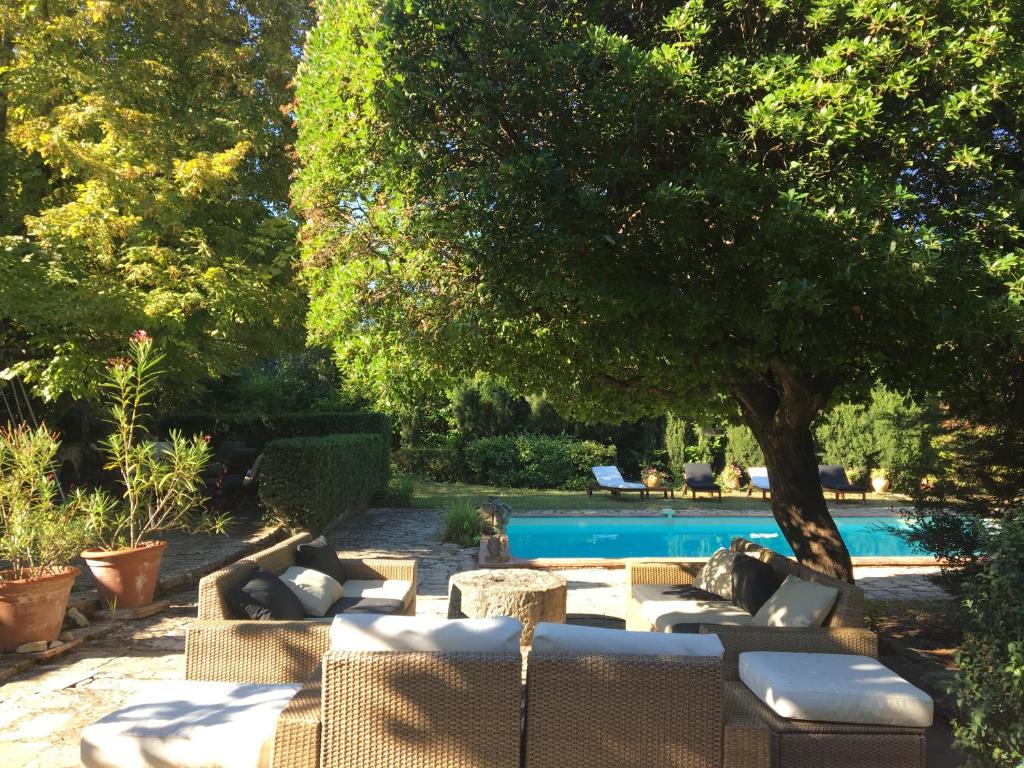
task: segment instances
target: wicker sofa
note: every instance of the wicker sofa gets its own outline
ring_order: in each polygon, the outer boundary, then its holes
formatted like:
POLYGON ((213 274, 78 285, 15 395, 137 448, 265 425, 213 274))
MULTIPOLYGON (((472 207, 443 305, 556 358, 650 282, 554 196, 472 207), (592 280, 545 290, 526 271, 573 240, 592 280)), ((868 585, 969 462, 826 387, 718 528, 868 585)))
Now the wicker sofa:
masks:
MULTIPOLYGON (((704 561, 692 558, 680 560, 629 560, 626 567, 626 629, 642 631, 666 629, 652 621, 651 601, 658 598, 651 586, 684 586, 692 584, 704 561)), ((790 576, 834 587, 839 591, 835 604, 822 624, 825 629, 845 627, 864 627, 864 595, 860 588, 815 571, 771 550, 742 538, 736 538, 731 543, 730 549, 755 557, 771 566, 780 580, 790 576)), ((699 621, 703 606, 682 596, 678 602, 689 602, 687 613, 697 625, 717 626, 733 623, 749 623, 750 615, 723 600, 721 606, 707 606, 707 621, 699 621)))
MULTIPOLYGON (((198 619, 203 620, 225 620, 237 619, 224 596, 233 588, 242 585, 259 567, 278 575, 296 563, 296 549, 299 545, 313 540, 309 533, 300 533, 261 551, 233 563, 202 578, 199 584, 198 619)), ((410 586, 403 599, 401 609, 394 612, 404 615, 415 615, 416 605, 417 563, 411 559, 376 558, 372 559, 341 559, 342 564, 348 579, 373 582, 393 580, 409 582, 410 586)))

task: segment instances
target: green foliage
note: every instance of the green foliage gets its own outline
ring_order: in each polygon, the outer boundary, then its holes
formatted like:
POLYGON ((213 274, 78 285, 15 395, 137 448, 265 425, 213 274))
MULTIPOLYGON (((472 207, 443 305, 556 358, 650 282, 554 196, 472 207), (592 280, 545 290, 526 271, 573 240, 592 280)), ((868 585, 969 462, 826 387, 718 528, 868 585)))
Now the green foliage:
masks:
POLYGON ((295 52, 314 13, 307 0, 262 0, 258 3, 187 0, 128 0, 78 3, 11 0, 0 7, 0 368, 12 368, 48 400, 61 394, 96 395, 104 364, 131 331, 142 326, 161 337, 166 359, 165 394, 187 401, 211 378, 240 369, 258 353, 271 353, 301 343, 300 317, 305 299, 292 278, 296 220, 288 214, 289 148, 294 140, 293 117, 281 108, 293 99, 289 87, 298 58, 295 52))
POLYGON ((371 501, 374 506, 394 508, 407 508, 412 506, 415 489, 415 481, 413 477, 392 466, 389 482, 386 487, 378 491, 371 501))
POLYGON ((59 443, 57 437, 43 426, 36 429, 0 427, 0 559, 8 570, 0 570, 0 580, 26 578, 39 569, 43 571, 66 565, 93 541, 92 521, 111 504, 103 493, 77 490, 65 500, 61 500, 54 469, 59 443))
POLYGON ((390 419, 382 414, 370 412, 317 411, 307 412, 262 414, 246 413, 188 413, 170 414, 160 421, 160 431, 175 429, 187 432, 201 432, 211 437, 211 444, 217 445, 226 440, 239 440, 258 450, 272 440, 283 438, 359 433, 378 433, 385 437, 390 446, 392 428, 390 419))
POLYGON ((530 426, 531 408, 526 399, 516 395, 500 381, 492 377, 479 375, 472 380, 465 382, 454 389, 451 399, 451 413, 460 437, 465 440, 508 434, 524 430, 530 426))
POLYGON ((378 433, 331 435, 273 440, 265 445, 260 480, 260 497, 269 518, 294 528, 318 532, 332 521, 352 515, 365 509, 375 494, 388 487, 390 471, 389 444, 384 436, 378 433))
POLYGON ((977 570, 980 560, 987 552, 989 533, 985 520, 973 514, 942 508, 925 507, 901 510, 907 527, 894 527, 890 530, 923 553, 934 555, 940 562, 940 567, 947 576, 957 576, 959 572, 971 573, 977 570))
POLYGON ((460 501, 445 513, 442 519, 441 538, 443 542, 454 543, 464 547, 479 545, 483 531, 484 521, 477 506, 467 501, 460 501))
POLYGON ((605 465, 614 461, 615 448, 592 441, 577 441, 565 436, 557 437, 528 434, 485 438, 469 442, 465 448, 466 463, 475 482, 508 487, 583 489, 591 478, 591 467, 605 465))
POLYGON ((661 409, 703 407, 711 396, 792 376, 824 403, 834 391, 857 400, 880 377, 896 386, 936 386, 996 323, 1015 323, 1008 284, 1020 284, 1018 149, 1006 116, 1020 113, 1020 32, 1012 2, 874 4, 829 0, 816 4, 667 4, 636 15, 617 3, 429 0, 411 5, 397 0, 323 2, 319 26, 310 34, 298 86, 300 176, 293 196, 307 218, 303 240, 313 298, 309 323, 313 336, 333 342, 342 359, 386 382, 410 376, 442 384, 462 372, 482 368, 506 376, 519 391, 545 391, 560 410, 596 420, 635 416, 661 409))
POLYGON ((725 441, 725 460, 727 464, 737 465, 745 469, 752 466, 765 466, 763 451, 751 431, 746 425, 730 425, 726 428, 725 441))
POLYGON ((213 457, 209 446, 199 434, 187 439, 178 431, 169 432, 169 450, 158 451, 155 442, 139 439, 145 430, 151 398, 162 372, 160 366, 164 356, 155 350, 152 338, 140 330, 131 338, 129 358, 112 359, 108 367, 108 378, 102 385, 108 404, 113 430, 100 444, 106 460, 104 468, 115 473, 123 489, 120 505, 97 505, 93 521, 96 539, 104 549, 136 548, 158 532, 181 529, 199 532, 223 532, 227 519, 205 515, 205 487, 201 473, 213 457))
POLYGON ((684 478, 684 466, 688 461, 686 452, 687 446, 687 425, 686 421, 672 413, 668 413, 666 420, 665 435, 664 440, 670 469, 674 478, 684 478))
POLYGON ((1024 602, 1020 599, 1024 591, 1024 519, 1006 519, 992 537, 989 559, 980 573, 971 580, 964 605, 968 616, 968 626, 964 640, 956 659, 961 671, 956 680, 954 692, 959 714, 952 725, 958 748, 967 756, 966 764, 972 768, 1017 768, 1024 763, 1024 602))
POLYGON ((879 386, 873 389, 868 404, 840 403, 824 414, 814 431, 820 447, 822 462, 860 470, 859 479, 866 480, 870 468, 885 469, 895 491, 911 492, 915 490, 921 477, 933 466, 934 458, 930 443, 934 430, 932 424, 937 416, 906 396, 879 386))
POLYGON ((395 461, 403 471, 417 477, 444 482, 457 482, 463 480, 467 475, 464 458, 457 442, 453 438, 438 443, 416 446, 403 446, 395 451, 395 461))

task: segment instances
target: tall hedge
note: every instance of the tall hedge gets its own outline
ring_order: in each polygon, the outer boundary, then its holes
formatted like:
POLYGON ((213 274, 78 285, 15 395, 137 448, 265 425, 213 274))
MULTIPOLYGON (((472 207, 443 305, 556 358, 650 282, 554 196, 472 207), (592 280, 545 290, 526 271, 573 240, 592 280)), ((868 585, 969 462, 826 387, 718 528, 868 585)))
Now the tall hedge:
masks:
POLYGON ((346 517, 365 509, 376 492, 387 487, 390 473, 390 443, 382 434, 336 434, 332 435, 272 440, 264 446, 260 480, 261 501, 271 518, 291 527, 317 532, 337 517, 346 517))
POLYGON ((209 412, 198 412, 171 414, 160 420, 159 429, 164 435, 170 429, 176 429, 185 434, 203 433, 211 435, 211 442, 215 446, 226 440, 240 440, 259 450, 272 440, 288 438, 344 434, 364 434, 375 433, 384 436, 390 449, 392 426, 391 421, 386 415, 374 412, 316 411, 301 412, 269 414, 221 414, 209 412))
POLYGON ((465 448, 465 458, 473 480, 481 483, 507 487, 583 489, 592 478, 591 467, 614 463, 616 452, 615 446, 589 441, 574 440, 566 436, 554 437, 525 433, 520 435, 483 438, 469 442, 465 448))

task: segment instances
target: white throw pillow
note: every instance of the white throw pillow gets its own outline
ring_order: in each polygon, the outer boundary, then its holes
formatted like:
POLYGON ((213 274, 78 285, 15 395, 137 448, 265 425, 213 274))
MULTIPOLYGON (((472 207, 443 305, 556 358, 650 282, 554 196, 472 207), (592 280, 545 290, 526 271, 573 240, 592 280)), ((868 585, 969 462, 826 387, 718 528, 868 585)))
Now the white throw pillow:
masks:
POLYGON ((317 617, 323 617, 333 604, 345 595, 345 588, 333 578, 321 572, 308 568, 293 566, 284 571, 279 577, 297 597, 301 603, 306 614, 317 617))
POLYGON ((723 645, 716 634, 671 634, 580 626, 541 622, 537 625, 532 642, 532 651, 559 652, 610 655, 657 655, 722 657, 724 652, 723 645))
POLYGON ((716 595, 730 602, 733 598, 732 581, 732 575, 735 558, 739 556, 745 556, 738 552, 723 548, 716 551, 695 576, 693 586, 716 595))
POLYGON ((446 619, 428 616, 398 616, 367 614, 343 614, 335 617, 330 631, 331 649, 343 651, 479 652, 519 652, 522 624, 516 619, 508 617, 469 619, 446 619))
POLYGON ((838 594, 837 588, 800 579, 790 574, 779 588, 763 605, 754 617, 753 624, 757 626, 790 627, 804 627, 821 626, 836 601, 838 594))

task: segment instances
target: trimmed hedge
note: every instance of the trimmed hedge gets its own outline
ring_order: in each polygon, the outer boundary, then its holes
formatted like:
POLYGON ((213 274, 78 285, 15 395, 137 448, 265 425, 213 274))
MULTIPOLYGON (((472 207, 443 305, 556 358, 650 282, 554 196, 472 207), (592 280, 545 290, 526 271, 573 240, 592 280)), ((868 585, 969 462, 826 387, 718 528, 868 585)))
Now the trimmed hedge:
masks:
POLYGON ((453 443, 434 446, 403 447, 395 450, 395 462, 402 471, 417 477, 443 482, 460 482, 466 479, 466 469, 461 453, 453 443))
POLYGON ((592 480, 591 467, 614 463, 616 447, 591 441, 577 441, 565 436, 553 437, 525 433, 521 435, 483 438, 469 442, 465 449, 466 462, 475 482, 506 487, 559 488, 569 490, 581 490, 592 480))
POLYGON ((334 435, 273 440, 264 446, 260 478, 260 497, 269 517, 292 528, 303 529, 316 533, 337 518, 350 516, 365 509, 376 492, 388 487, 390 472, 390 445, 381 434, 338 434, 334 435))
POLYGON ((218 414, 210 412, 200 412, 169 414, 160 420, 159 428, 162 435, 170 429, 176 429, 185 434, 203 433, 211 435, 211 443, 215 447, 225 440, 241 440, 258 450, 273 440, 290 438, 345 434, 361 434, 378 433, 385 437, 389 448, 391 444, 392 425, 389 418, 383 414, 372 412, 355 412, 335 411, 268 414, 218 414))

